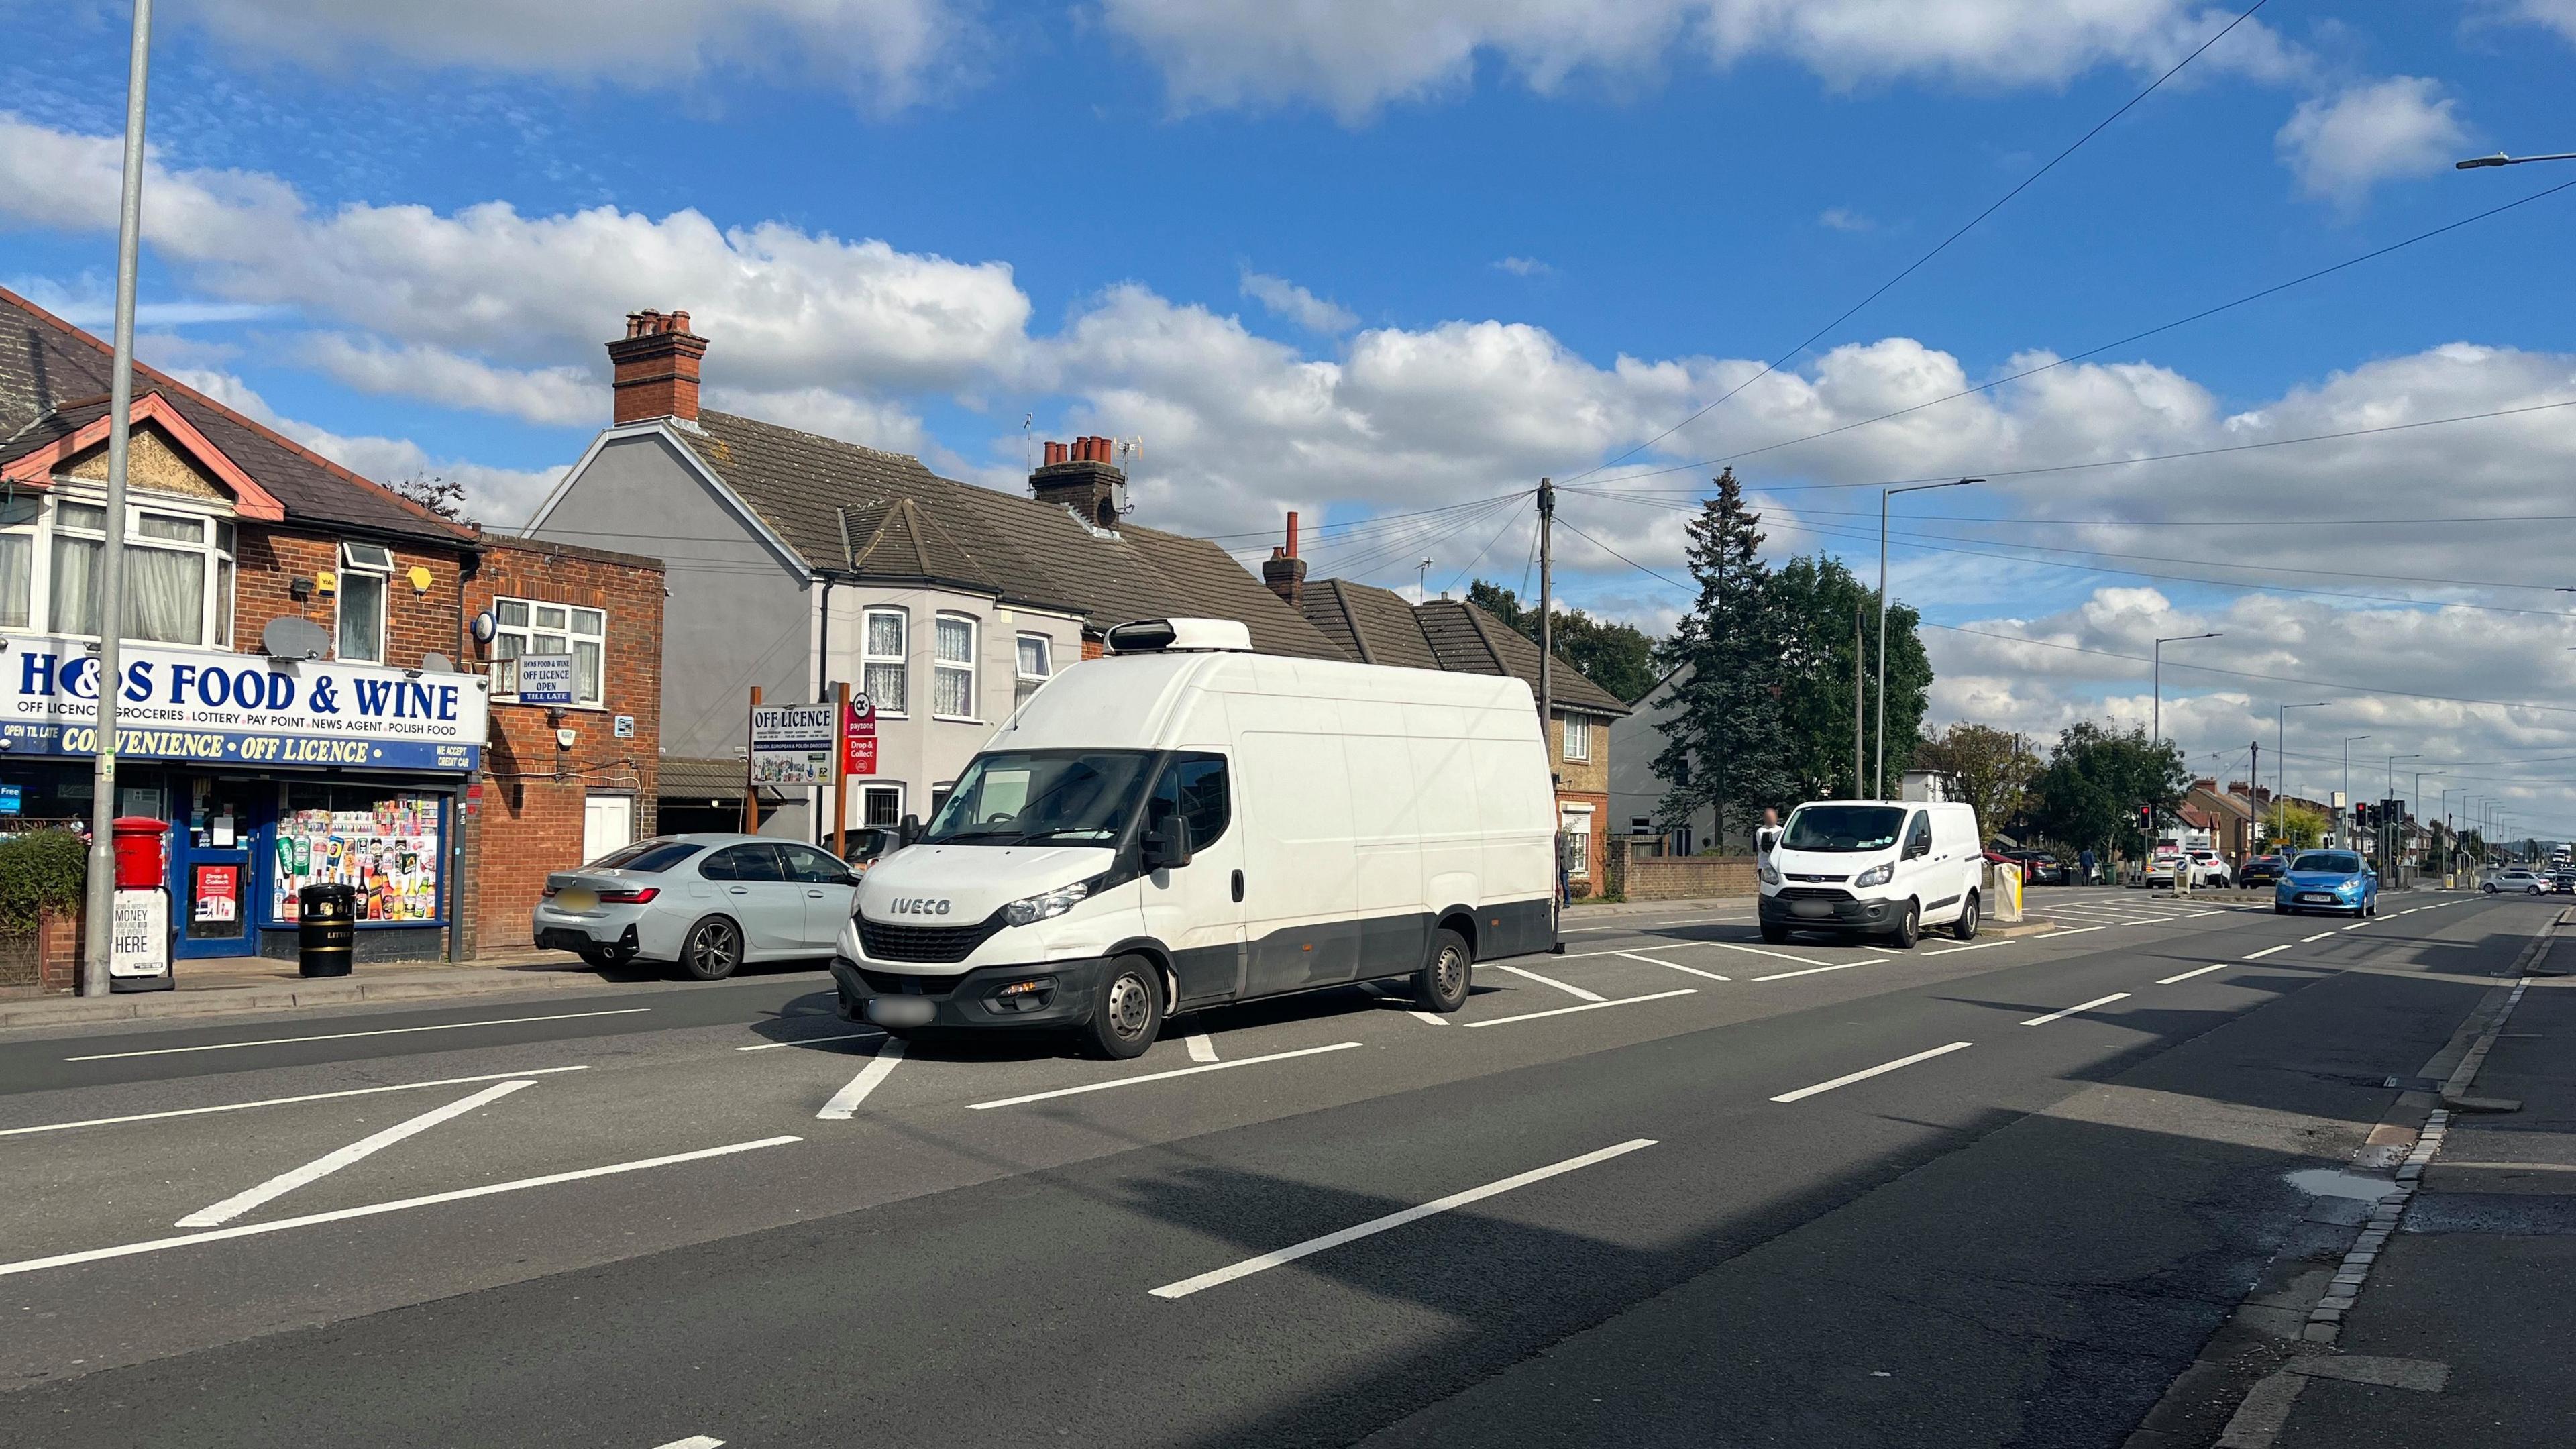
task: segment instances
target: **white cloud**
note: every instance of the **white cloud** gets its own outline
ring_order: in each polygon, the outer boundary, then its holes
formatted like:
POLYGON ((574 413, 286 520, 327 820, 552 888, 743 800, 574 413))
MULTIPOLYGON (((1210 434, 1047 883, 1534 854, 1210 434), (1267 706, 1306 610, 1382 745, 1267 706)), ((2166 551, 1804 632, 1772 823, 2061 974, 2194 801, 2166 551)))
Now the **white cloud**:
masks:
POLYGON ((1527 278, 1552 274, 1554 268, 1547 263, 1534 258, 1514 255, 1499 259, 1492 264, 1494 268, 1516 276, 1527 278))
POLYGON ((786 75, 841 87, 876 108, 891 109, 918 99, 972 47, 976 32, 945 0, 549 0, 446 0, 440 4, 349 3, 345 0, 204 0, 178 13, 250 54, 342 71, 387 62, 512 75, 545 75, 633 87, 688 81, 714 70, 786 75))
POLYGON ((2457 114, 2458 101, 2445 95, 2438 80, 2396 75, 2380 81, 2352 86, 2332 96, 2305 100, 2276 135, 2276 145, 2306 194, 2352 208, 2382 181, 2436 172, 2465 151, 2469 134, 2457 114))
POLYGON ((1309 331, 1327 335, 1338 335, 1356 326, 1359 320, 1357 314, 1283 278, 1254 272, 1246 268, 1241 273, 1240 288, 1243 294, 1261 303, 1268 311, 1309 331))
MULTIPOLYGON (((1174 103, 1184 108, 1255 107, 1309 101, 1352 123, 1395 101, 1435 99, 1466 90, 1482 62, 1499 66, 1539 93, 1553 93, 1579 76, 1627 80, 1683 55, 1720 67, 1757 55, 1786 56, 1836 85, 1918 76, 1969 84, 2058 84, 2097 67, 2163 68, 2227 22, 2227 13, 2185 0, 2047 0, 2002 4, 1991 0, 1426 0, 1216 7, 1197 0, 1104 0, 1103 17, 1162 69, 1174 103)), ((2248 22, 2211 51, 2203 63, 2276 78, 2301 70, 2304 60, 2258 23, 2248 22)))
POLYGON ((2489 18, 2504 21, 2517 21, 2537 25, 2554 30, 2571 42, 2576 42, 2576 0, 2484 0, 2481 8, 2489 18))
POLYGON ((1849 208, 1837 206, 1825 209, 1817 218, 1819 224, 1829 229, 1846 232, 1865 232, 1875 229, 1877 223, 1869 217, 1849 208))
POLYGON ((583 369, 567 365, 530 370, 497 368, 446 349, 425 345, 391 346, 377 340, 333 332, 305 336, 300 349, 303 359, 342 383, 368 393, 408 395, 449 406, 516 417, 535 424, 601 426, 611 415, 610 391, 583 369))

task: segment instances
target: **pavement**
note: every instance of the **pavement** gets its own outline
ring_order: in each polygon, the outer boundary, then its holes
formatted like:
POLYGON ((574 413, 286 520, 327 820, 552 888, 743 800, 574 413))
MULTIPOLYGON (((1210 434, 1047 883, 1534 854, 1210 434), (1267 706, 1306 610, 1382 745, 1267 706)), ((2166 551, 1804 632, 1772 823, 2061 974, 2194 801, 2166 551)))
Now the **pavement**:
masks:
MULTIPOLYGON (((105 1022, 0 1031, 0 1445, 669 1445, 1306 1444, 2122 1445, 2285 1256, 2307 1251, 2338 1186, 2556 913, 2540 902, 2418 892, 2359 922, 2064 887, 2036 902, 2061 930, 1897 950, 1821 940, 1761 943, 1745 901, 1570 919, 1567 955, 1481 964, 1466 1008, 1434 1018, 1395 992, 1349 987, 1185 1016, 1139 1061, 1075 1060, 1049 1040, 910 1048, 837 1020, 821 973, 785 970, 723 983, 602 983, 541 998, 307 1007, 265 1019, 105 1022)), ((2260 1374, 2210 1399, 2211 1443, 2260 1374)), ((2381 1291, 2375 1278, 2346 1331, 2361 1340, 2381 1291)), ((2478 1090, 2516 1061, 2497 1040, 2478 1090)))

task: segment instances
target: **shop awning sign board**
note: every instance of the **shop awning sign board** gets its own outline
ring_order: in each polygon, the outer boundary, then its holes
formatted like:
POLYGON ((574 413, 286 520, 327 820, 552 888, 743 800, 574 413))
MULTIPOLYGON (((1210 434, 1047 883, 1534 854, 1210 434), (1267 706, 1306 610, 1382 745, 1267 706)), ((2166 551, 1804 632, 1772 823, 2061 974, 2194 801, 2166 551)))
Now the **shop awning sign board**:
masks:
MULTIPOLYGON (((477 768, 487 728, 487 681, 480 675, 411 671, 335 661, 273 660, 257 655, 128 643, 123 651, 117 751, 125 758, 180 760, 258 768, 328 767, 463 773, 477 768)), ((96 749, 99 667, 88 641, 49 636, 0 634, 0 741, 8 758, 92 755, 96 749)))

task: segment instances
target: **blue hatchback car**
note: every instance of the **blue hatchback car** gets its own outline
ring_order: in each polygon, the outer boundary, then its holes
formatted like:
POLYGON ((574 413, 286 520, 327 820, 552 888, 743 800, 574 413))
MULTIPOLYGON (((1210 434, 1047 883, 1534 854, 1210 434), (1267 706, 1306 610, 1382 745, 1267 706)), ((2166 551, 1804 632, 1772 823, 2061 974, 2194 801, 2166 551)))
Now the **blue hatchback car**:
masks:
POLYGON ((2275 912, 2284 914, 2323 911, 2348 912, 2358 918, 2377 914, 2379 880, 2357 852, 2337 850, 2309 850, 2294 855, 2275 886, 2275 912))

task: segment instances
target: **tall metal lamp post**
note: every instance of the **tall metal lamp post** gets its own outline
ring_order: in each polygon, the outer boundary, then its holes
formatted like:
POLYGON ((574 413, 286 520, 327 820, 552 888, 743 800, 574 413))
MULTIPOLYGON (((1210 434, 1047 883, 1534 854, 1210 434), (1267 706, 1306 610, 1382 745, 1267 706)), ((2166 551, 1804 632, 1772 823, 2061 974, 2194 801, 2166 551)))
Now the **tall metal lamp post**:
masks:
POLYGON ((1894 495, 1982 483, 1986 479, 1965 477, 1952 481, 1882 489, 1881 526, 1878 599, 1879 609, 1876 724, 1875 796, 1882 800, 1887 798, 1884 780, 1888 595, 1887 590, 1889 501, 1894 495))

